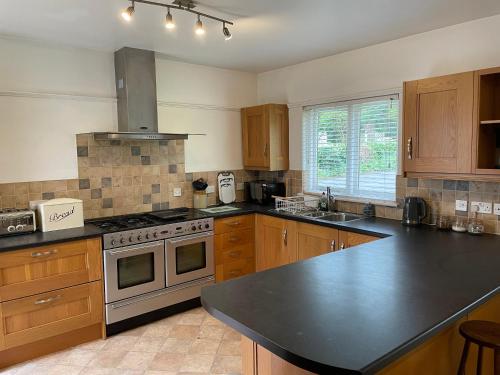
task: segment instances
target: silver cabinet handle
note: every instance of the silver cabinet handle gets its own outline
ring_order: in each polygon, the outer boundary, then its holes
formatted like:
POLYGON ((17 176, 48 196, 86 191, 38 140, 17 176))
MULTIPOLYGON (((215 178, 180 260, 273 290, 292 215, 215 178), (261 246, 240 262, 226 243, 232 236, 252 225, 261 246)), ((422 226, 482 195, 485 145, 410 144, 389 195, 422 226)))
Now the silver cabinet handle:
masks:
POLYGON ((50 256, 51 255, 59 253, 57 249, 52 249, 54 250, 51 250, 43 252, 35 252, 31 253, 31 257, 35 258, 42 257, 50 256))
POLYGON ((243 252, 239 251, 233 251, 228 254, 228 255, 233 258, 238 258, 241 254, 243 252))
POLYGON ((228 223, 226 224, 232 226, 237 226, 241 225, 241 222, 237 221, 228 223))
POLYGON ((331 252, 335 251, 335 249, 336 241, 334 240, 332 240, 330 246, 330 251, 333 251, 331 252))
POLYGON ((61 295, 58 295, 44 299, 39 299, 34 302, 35 305, 41 305, 53 302, 57 300, 61 299, 61 295))
POLYGON ((407 145, 408 159, 411 160, 412 160, 412 149, 413 151, 412 137, 409 137, 407 141, 407 145))
POLYGON ((287 246, 287 230, 286 227, 283 231, 282 237, 283 239, 284 245, 287 246))
POLYGON ((345 244, 342 242, 340 245, 340 250, 346 249, 345 248, 345 244))

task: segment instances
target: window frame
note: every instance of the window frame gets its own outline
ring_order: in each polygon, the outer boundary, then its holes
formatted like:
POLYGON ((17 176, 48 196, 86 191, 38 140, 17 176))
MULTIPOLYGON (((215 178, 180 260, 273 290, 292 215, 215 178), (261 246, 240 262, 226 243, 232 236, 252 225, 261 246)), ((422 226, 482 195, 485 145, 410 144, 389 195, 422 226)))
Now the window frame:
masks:
MULTIPOLYGON (((357 101, 365 101, 371 99, 375 100, 380 97, 397 96, 399 100, 399 111, 397 131, 398 131, 397 142, 397 157, 396 180, 394 188, 396 193, 397 187, 397 178, 402 175, 403 161, 402 152, 403 130, 403 108, 404 102, 403 91, 400 87, 390 89, 370 92, 362 94, 326 99, 319 101, 309 101, 301 103, 297 103, 290 107, 300 107, 302 115, 301 118, 301 154, 302 170, 303 174, 307 174, 305 159, 304 118, 304 113, 308 107, 326 107, 350 101, 352 105, 357 101)), ((397 207, 397 197, 395 193, 394 200, 390 200, 351 196, 347 196, 339 194, 335 194, 335 186, 333 186, 333 191, 335 198, 342 201, 358 203, 370 203, 390 207, 397 207)), ((308 191, 307 186, 307 178, 303 178, 303 193, 309 195, 321 196, 323 192, 319 191, 308 191)), ((317 158, 314 156, 315 166, 317 170, 317 158)), ((313 152, 317 153, 317 149, 313 152)))

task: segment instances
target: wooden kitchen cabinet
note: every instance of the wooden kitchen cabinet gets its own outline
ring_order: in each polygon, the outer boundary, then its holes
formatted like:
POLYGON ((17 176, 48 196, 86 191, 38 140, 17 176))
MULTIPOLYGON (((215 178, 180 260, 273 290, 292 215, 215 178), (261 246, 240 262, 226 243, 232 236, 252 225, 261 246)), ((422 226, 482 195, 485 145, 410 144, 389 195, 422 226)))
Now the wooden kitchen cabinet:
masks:
POLYGON ((289 132, 288 109, 287 105, 279 104, 266 104, 263 105, 245 108, 241 109, 242 133, 243 163, 245 169, 273 171, 286 170, 289 168, 289 132))
POLYGON ((474 89, 474 72, 462 73, 407 82, 404 83, 404 172, 455 174, 472 174, 472 152, 474 89))
POLYGON ((340 250, 351 247, 370 242, 380 239, 379 237, 372 236, 363 234, 345 231, 339 231, 339 246, 338 244, 340 250))
POLYGON ((100 238, 74 241, 8 252, 0 254, 0 301, 5 301, 23 297, 70 286, 102 279, 102 259, 100 238))
POLYGON ((11 251, 0 254, 0 368, 96 339, 104 337, 103 322, 103 314, 102 251, 100 238, 84 239, 11 251))
POLYGON ((250 273, 255 272, 255 215, 243 215, 215 220, 215 252, 216 274, 216 281, 219 282, 241 276, 250 273))
POLYGON ((84 327, 93 325, 102 321, 103 308, 102 287, 100 280, 71 287, 5 302, 0 304, 0 327, 2 331, 2 349, 6 349, 19 346, 84 327))
POLYGON ((291 263, 297 261, 297 236, 296 227, 297 223, 293 221, 265 215, 257 215, 256 222, 256 270, 261 271, 272 268, 291 263))
POLYGON ((328 253, 328 252, 332 252, 338 249, 339 238, 339 232, 338 230, 317 225, 308 224, 299 222, 296 226, 297 248, 298 260, 302 260, 328 253))

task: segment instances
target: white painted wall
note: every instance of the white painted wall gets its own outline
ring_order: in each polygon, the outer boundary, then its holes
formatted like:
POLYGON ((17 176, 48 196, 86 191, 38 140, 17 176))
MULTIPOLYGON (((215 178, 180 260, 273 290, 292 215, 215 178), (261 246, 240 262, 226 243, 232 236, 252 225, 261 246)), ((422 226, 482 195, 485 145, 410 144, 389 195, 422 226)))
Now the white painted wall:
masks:
POLYGON ((500 66, 500 15, 498 15, 388 42, 260 74, 258 78, 258 99, 260 103, 271 102, 283 102, 291 104, 290 115, 290 169, 300 169, 302 164, 301 157, 301 134, 302 104, 327 102, 339 98, 355 97, 382 90, 396 88, 401 89, 403 81, 488 67, 500 66))
MULTIPOLYGON (((71 178, 77 178, 75 134, 96 131, 117 130, 113 57, 112 53, 36 44, 32 42, 10 39, 0 39, 0 183, 71 178)), ((238 108, 256 104, 257 76, 252 73, 244 73, 171 61, 160 56, 157 60, 159 131, 206 133, 207 137, 191 137, 186 144, 186 171, 242 169, 240 118, 238 108)))

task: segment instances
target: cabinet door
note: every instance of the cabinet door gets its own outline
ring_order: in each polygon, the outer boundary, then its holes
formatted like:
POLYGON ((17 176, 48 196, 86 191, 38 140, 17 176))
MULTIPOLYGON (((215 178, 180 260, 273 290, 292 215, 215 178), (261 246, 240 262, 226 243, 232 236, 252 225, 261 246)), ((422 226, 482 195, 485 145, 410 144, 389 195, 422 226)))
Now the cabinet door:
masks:
POLYGON ((15 251, 0 254, 0 302, 57 289, 101 279, 102 261, 101 240, 97 238, 86 240, 74 241, 15 251))
POLYGON ((103 314, 102 297, 102 285, 101 280, 72 287, 5 302, 0 304, 0 329, 1 343, 5 349, 33 342, 53 336, 58 335, 101 322, 103 314))
POLYGON ((268 112, 265 105, 253 107, 245 108, 241 110, 242 127, 243 161, 245 168, 253 167, 262 169, 269 168, 269 131, 268 112))
POLYGON ((404 84, 404 156, 406 172, 471 173, 472 167, 472 136, 473 126, 472 122, 473 106, 473 72, 463 73, 408 82, 404 84))
POLYGON ((337 250, 338 238, 338 230, 304 223, 297 223, 297 248, 298 260, 302 260, 337 250))
POLYGON ((296 247, 296 222, 263 215, 257 215, 256 238, 256 270, 260 271, 280 266, 293 262, 297 260, 296 247))
POLYGON ((275 104, 269 104, 269 129, 270 133, 269 138, 270 150, 270 171, 283 170, 288 170, 289 166, 289 128, 288 109, 287 105, 275 104))
POLYGON ((378 237, 362 234, 351 232, 343 231, 339 231, 339 249, 341 250, 346 248, 355 246, 374 241, 379 239, 378 237))

